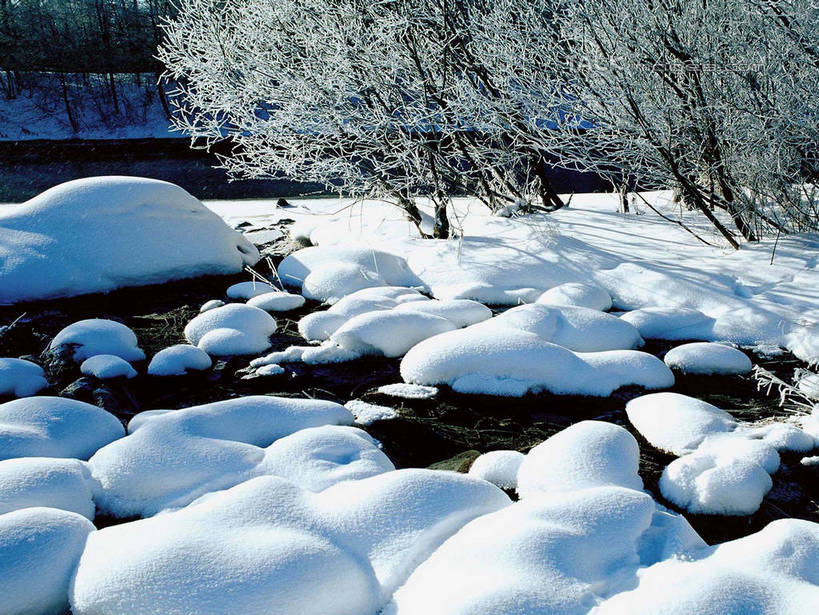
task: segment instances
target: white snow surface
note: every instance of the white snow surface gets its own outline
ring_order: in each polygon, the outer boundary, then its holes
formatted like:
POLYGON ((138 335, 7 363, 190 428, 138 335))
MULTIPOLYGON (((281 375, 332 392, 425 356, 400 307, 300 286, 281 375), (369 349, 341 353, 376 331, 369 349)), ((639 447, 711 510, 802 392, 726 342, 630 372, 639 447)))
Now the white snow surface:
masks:
MULTIPOLYGON (((680 220, 716 246, 702 245, 680 227, 662 221, 651 210, 628 216, 619 212, 617 197, 609 194, 574 194, 571 205, 547 216, 533 215, 506 219, 494 216, 475 199, 453 199, 452 211, 461 240, 422 240, 396 207, 382 202, 323 199, 296 199, 286 215, 295 219, 303 235, 309 235, 331 262, 333 250, 344 250, 366 243, 373 249, 405 259, 412 273, 438 299, 469 298, 488 304, 512 304, 535 301, 543 292, 566 282, 589 284, 605 288, 617 310, 654 310, 651 327, 645 322, 638 326, 644 338, 714 341, 724 340, 744 345, 776 345, 786 347, 806 361, 819 360, 819 276, 815 238, 805 234, 779 238, 772 264, 773 237, 730 251, 698 213, 681 211, 673 202, 671 192, 650 192, 641 195, 661 212, 680 220)), ((285 214, 272 212, 271 201, 213 202, 208 205, 234 223, 251 218, 258 223, 272 223, 285 214)), ((418 205, 424 213, 430 211, 430 204, 422 199, 418 205)), ((293 283, 299 283, 307 276, 304 268, 293 283)))
POLYGON ((265 282, 254 280, 232 284, 226 291, 227 298, 238 299, 248 300, 257 296, 272 292, 279 291, 279 289, 265 282))
POLYGON ((138 341, 136 336, 130 328, 120 322, 104 319, 95 318, 78 321, 64 328, 54 337, 49 347, 51 351, 57 351, 62 347, 73 348, 73 360, 79 363, 95 355, 114 355, 126 361, 138 361, 145 358, 145 354, 138 346, 138 341))
POLYGON ((14 358, 0 358, 0 395, 11 395, 17 397, 25 397, 33 395, 49 385, 43 370, 39 365, 26 360, 14 358))
POLYGON ((212 365, 212 360, 208 354, 196 346, 185 344, 178 344, 160 350, 151 360, 147 369, 148 375, 161 376, 179 376, 184 375, 191 371, 201 371, 209 369, 212 365))
POLYGON ((87 358, 80 366, 80 370, 82 374, 95 377, 99 379, 111 379, 123 377, 129 379, 136 377, 137 371, 126 361, 119 356, 108 354, 100 354, 87 358))
POLYGON ((512 450, 497 450, 485 453, 476 458, 469 469, 469 474, 487 481, 503 489, 516 489, 518 471, 525 458, 525 454, 512 450))
POLYGON ((281 291, 273 291, 254 296, 247 301, 247 304, 264 310, 270 312, 283 312, 298 309, 305 304, 305 300, 303 296, 281 291))
POLYGON ((614 485, 638 490, 642 489, 642 481, 638 474, 639 456, 639 446, 635 438, 624 428, 607 422, 587 420, 575 424, 552 436, 529 451, 520 465, 517 474, 517 491, 522 499, 534 496, 601 486, 614 485))
POLYGON ((404 383, 393 383, 395 384, 382 385, 377 389, 378 393, 394 397, 409 399, 431 399, 437 396, 439 390, 435 387, 431 387, 404 383))
POLYGON ((33 507, 0 514, 0 602, 0 611, 5 615, 57 615, 67 612, 69 584, 86 542, 86 538, 95 531, 95 527, 88 519, 76 513, 54 508, 33 507))
POLYGON ((19 509, 35 507, 50 507, 73 512, 93 520, 95 512, 91 475, 86 462, 74 459, 64 459, 37 457, 25 457, 0 461, 0 515, 19 509))
POLYGON ((193 345, 198 347, 210 355, 220 356, 258 354, 270 347, 269 337, 276 329, 276 320, 265 311, 249 305, 234 303, 202 312, 187 324, 184 331, 186 339, 193 345))
POLYGON ((603 311, 608 311, 612 306, 612 299, 606 290, 599 286, 586 283, 574 282, 568 282, 554 287, 546 291, 538 297, 536 303, 551 305, 566 305, 582 307, 603 311))
POLYGON ((393 308, 395 312, 420 312, 440 317, 449 320, 458 327, 464 327, 487 320, 492 317, 491 309, 475 301, 461 299, 459 300, 448 300, 414 301, 402 303, 393 308))
POLYGON ((181 510, 101 530, 90 535, 69 594, 74 615, 168 614, 175 613, 267 615, 375 615, 419 563, 468 521, 509 505, 508 497, 491 484, 464 475, 428 470, 400 470, 335 485, 317 493, 304 490, 287 480, 270 476, 254 478, 226 491, 213 494, 181 510))
POLYGON ((744 374, 751 371, 752 365, 750 358, 740 350, 721 344, 705 342, 698 342, 677 346, 668 351, 664 358, 665 364, 686 374, 705 375, 731 375, 744 374))
POLYGON ((451 320, 422 312, 402 312, 395 310, 382 310, 369 312, 355 316, 340 327, 330 336, 329 341, 344 350, 361 355, 382 355, 388 357, 398 357, 403 355, 411 348, 420 342, 435 335, 456 329, 456 325, 451 320))
MULTIPOLYGON (((303 429, 331 424, 350 425, 354 417, 341 405, 324 401, 264 396, 248 396, 171 411, 149 411, 132 418, 128 436, 99 450, 89 461, 93 477, 101 484, 95 499, 100 509, 119 517, 152 515, 163 509, 184 506, 205 493, 227 488, 264 472, 278 448, 271 446, 278 440, 303 429)), ((340 448, 346 447, 351 472, 355 471, 362 450, 351 451, 342 439, 340 448)), ((360 438, 353 442, 362 446, 368 444, 360 438)))
POLYGON ((40 396, 13 400, 0 405, 0 460, 19 457, 51 457, 87 459, 101 447, 125 435, 124 428, 115 416, 96 406, 76 400, 58 397, 40 396))
POLYGON ((257 249, 183 189, 171 183, 146 178, 106 176, 80 179, 60 184, 21 204, 0 207, 0 304, 113 290, 120 287, 150 284, 207 274, 239 273, 245 264, 253 264, 260 258, 257 249))
POLYGON ((387 406, 373 404, 357 399, 346 402, 345 407, 355 416, 355 422, 360 425, 367 426, 377 421, 388 420, 395 418, 399 415, 395 409, 387 406))
POLYGON ((204 303, 200 308, 200 313, 202 313, 225 305, 224 301, 217 299, 213 299, 204 303))

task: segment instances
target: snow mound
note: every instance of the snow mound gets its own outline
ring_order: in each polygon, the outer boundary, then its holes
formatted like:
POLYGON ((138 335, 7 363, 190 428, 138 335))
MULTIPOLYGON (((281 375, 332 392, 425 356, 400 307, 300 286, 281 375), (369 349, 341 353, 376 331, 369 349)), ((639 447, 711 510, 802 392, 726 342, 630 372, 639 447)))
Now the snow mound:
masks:
POLYGON ((561 305, 583 307, 605 312, 612 308, 612 300, 607 291, 601 287, 591 284, 575 282, 568 282, 549 289, 538 297, 536 304, 561 305))
POLYGON ((39 391, 48 386, 43 369, 38 365, 27 360, 12 358, 0 358, 0 395, 12 395, 16 397, 27 397, 35 394, 39 391))
POLYGON ((178 344, 160 350, 151 360, 147 369, 148 375, 161 376, 179 376, 184 375, 189 371, 201 371, 209 369, 212 365, 212 361, 209 355, 198 347, 186 344, 178 344))
POLYGON ((438 388, 404 383, 395 383, 393 384, 383 385, 378 388, 377 392, 388 396, 409 399, 432 399, 438 395, 438 388))
POLYGON ((392 407, 371 404, 362 400, 351 400, 344 405, 354 416, 356 424, 367 426, 377 421, 390 420, 397 417, 398 413, 392 407))
POLYGON ((231 285, 226 291, 227 298, 238 299, 248 300, 254 297, 279 290, 279 289, 265 282, 255 281, 250 281, 242 282, 231 285))
MULTIPOLYGON (((261 366, 254 371, 254 376, 277 376, 285 373, 286 370, 278 364, 272 363, 261 366)), ((247 379, 247 376, 242 377, 247 379)))
MULTIPOLYGON (((638 491, 612 486, 579 490, 522 500, 497 512, 480 517, 467 525, 445 543, 417 568, 383 611, 383 615, 540 615, 548 613, 587 614, 609 594, 634 586, 638 567, 653 564, 658 559, 679 556, 705 545, 682 517, 658 510, 650 496, 638 491)), ((626 612, 643 613, 639 607, 626 612)))
POLYGON ((260 396, 248 396, 171 411, 149 411, 148 416, 137 415, 129 425, 130 435, 99 450, 89 461, 93 477, 101 484, 95 499, 99 508, 119 517, 152 515, 166 508, 183 506, 206 493, 227 488, 263 472, 266 455, 265 449, 279 439, 306 428, 330 424, 351 424, 354 418, 343 406, 326 401, 260 396))
POLYGON ((282 351, 276 351, 268 354, 262 357, 258 357, 250 361, 250 366, 254 368, 259 368, 266 365, 273 365, 283 363, 287 363, 300 362, 304 352, 313 348, 313 346, 291 346, 282 351))
POLYGON ((438 300, 422 301, 413 301, 400 304, 393 308, 395 312, 419 312, 447 319, 458 327, 464 327, 487 320, 492 317, 492 312, 489 308, 478 302, 464 299, 443 301, 438 300))
POLYGON ((715 320, 696 309, 677 307, 648 307, 631 311, 622 315, 621 319, 637 327, 643 339, 681 340, 696 339, 712 339, 715 320))
POLYGON ((278 477, 259 477, 222 492, 211 495, 179 511, 100 530, 90 536, 71 589, 71 608, 75 615, 120 615, 124 613, 173 613, 269 615, 272 610, 281 615, 375 615, 417 564, 427 558, 441 543, 472 519, 509 505, 508 497, 491 484, 462 475, 425 470, 401 470, 339 484, 314 494, 278 477))
POLYGON ((743 374, 752 370, 751 360, 741 351, 732 347, 716 343, 700 342, 681 345, 669 350, 664 359, 665 363, 671 368, 678 370, 686 374, 707 375, 730 375, 743 374))
MULTIPOLYGON (((337 265, 353 266, 355 271, 383 280, 381 285, 402 286, 407 287, 421 285, 419 280, 409 268, 405 259, 400 256, 365 246, 366 245, 352 245, 339 246, 313 246, 296 251, 283 259, 278 268, 280 278, 287 285, 302 288, 308 275, 328 265, 331 269, 337 265)), ((354 291, 337 293, 334 289, 333 293, 340 297, 349 294, 354 291)), ((329 271, 317 279, 327 279, 331 277, 329 271)), ((347 267, 347 271, 353 271, 353 267, 347 267)))
POLYGON ((345 296, 362 289, 387 285, 385 280, 377 273, 354 263, 339 262, 321 266, 311 271, 304 280, 302 288, 302 293, 306 298, 331 304, 335 303, 345 296))
POLYGON ((80 369, 81 373, 88 376, 92 376, 103 380, 123 377, 129 379, 136 377, 137 373, 135 369, 126 361, 118 356, 109 354, 99 354, 91 357, 82 362, 80 369))
POLYGON ((761 531, 740 539, 695 551, 687 558, 671 558, 657 563, 639 572, 637 587, 609 598, 596 612, 602 615, 618 615, 624 613, 639 613, 643 615, 724 615, 728 613, 761 613, 781 615, 804 613, 807 604, 819 604, 819 524, 795 519, 784 519, 771 522, 761 531))
POLYGON ((77 513, 51 508, 33 507, 0 515, 0 611, 5 615, 57 614, 67 612, 69 585, 88 537, 96 529, 89 520, 77 513))
POLYGON ((525 454, 512 450, 495 450, 481 455, 474 461, 469 470, 468 474, 487 481, 503 489, 517 489, 517 476, 519 468, 525 458, 525 454))
POLYGON ((611 353, 586 353, 579 355, 561 346, 545 341, 538 335, 510 327, 487 327, 497 318, 472 326, 438 335, 419 343, 408 351, 399 367, 405 382, 430 386, 445 384, 462 393, 516 396, 547 391, 557 394, 607 396, 622 386, 635 385, 651 388, 664 388, 674 384, 673 374, 659 359, 637 351, 618 351, 611 353), (641 366, 640 370, 627 369, 635 362, 641 366))
POLYGON ((95 406, 80 401, 59 397, 41 396, 14 400, 0 405, 0 459, 23 457, 53 457, 87 459, 101 447, 125 435, 124 428, 115 416, 95 406))
POLYGON ((285 312, 301 308, 305 303, 305 298, 301 295, 278 291, 256 295, 247 301, 247 305, 259 308, 269 312, 285 312))
POLYGON ((620 349, 633 349, 644 345, 638 329, 617 317, 590 308, 570 306, 552 306, 540 304, 529 304, 510 309, 493 319, 482 324, 485 328, 494 328, 507 327, 536 334, 542 339, 575 351, 590 352, 620 349))
POLYGON ((607 485, 614 485, 640 490, 643 485, 638 473, 639 457, 639 447, 635 438, 625 429, 611 423, 587 420, 575 424, 554 435, 532 449, 522 462, 517 474, 517 490, 522 499, 542 494, 574 490, 607 485))
POLYGON ((34 507, 44 507, 55 508, 73 512, 93 520, 95 511, 90 472, 85 462, 74 459, 66 459, 27 457, 0 461, 0 515, 15 510, 34 507))
POLYGON ((734 431, 738 426, 736 420, 728 413, 706 402, 677 393, 663 392, 644 395, 636 398, 626 403, 626 411, 629 421, 650 444, 663 451, 677 455, 683 455, 694 451, 707 436, 734 431))
POLYGON ((218 356, 256 354, 265 351, 270 345, 269 337, 276 329, 276 321, 265 311, 255 307, 242 304, 229 304, 204 312, 197 316, 187 324, 184 331, 186 339, 193 345, 211 355, 218 356))
POLYGON ((344 297, 334 304, 326 311, 314 312, 303 317, 298 324, 299 332, 304 338, 310 341, 322 341, 327 339, 343 324, 353 317, 368 312, 380 310, 388 310, 406 302, 429 300, 414 289, 392 286, 384 286, 362 289, 344 297))
POLYGON ((176 185, 154 179, 110 176, 80 179, 60 184, 21 204, 3 208, 0 221, 0 303, 109 291, 125 286, 143 285, 208 274, 239 273, 245 264, 255 264, 260 255, 252 244, 227 226, 220 217, 203 206, 201 202, 176 185))
POLYGON ((344 350, 360 355, 382 355, 388 357, 396 357, 404 355, 408 350, 423 340, 441 333, 454 330, 457 326, 450 320, 421 312, 401 312, 393 310, 369 312, 353 317, 332 334, 329 341, 344 350))
POLYGON ((666 499, 691 513, 730 515, 751 515, 758 509, 765 495, 772 487, 772 479, 763 467, 743 456, 716 451, 712 452, 697 452, 675 459, 665 468, 659 483, 661 492, 666 499))
POLYGON ((203 304, 200 308, 200 313, 202 313, 225 305, 224 301, 217 299, 212 299, 203 304))
POLYGON ((136 336, 130 328, 123 324, 115 321, 103 319, 88 319, 73 323, 60 331, 54 338, 48 348, 52 351, 60 351, 61 348, 66 347, 73 350, 73 361, 81 362, 95 355, 115 355, 126 361, 139 361, 145 358, 144 352, 139 348, 136 336))

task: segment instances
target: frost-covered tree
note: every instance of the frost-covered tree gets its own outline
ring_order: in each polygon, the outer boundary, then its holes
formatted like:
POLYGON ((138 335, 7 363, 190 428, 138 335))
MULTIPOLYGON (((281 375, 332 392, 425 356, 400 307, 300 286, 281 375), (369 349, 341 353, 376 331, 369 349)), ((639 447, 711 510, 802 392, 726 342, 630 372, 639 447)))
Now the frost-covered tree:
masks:
POLYGON ((814 93, 819 87, 819 4, 809 0, 568 0, 545 21, 543 11, 533 10, 527 28, 546 33, 539 38, 557 41, 552 45, 532 45, 530 54, 520 54, 520 73, 535 74, 542 65, 559 71, 574 113, 593 125, 574 134, 566 130, 557 150, 564 164, 594 170, 619 182, 675 189, 686 203, 706 215, 735 248, 738 244, 733 232, 723 224, 717 210, 725 211, 742 237, 752 241, 767 231, 786 232, 819 228, 819 194, 814 186, 818 175, 819 110, 814 93))
POLYGON ((205 145, 227 139, 236 146, 223 162, 227 169, 240 177, 263 177, 281 173, 307 181, 317 181, 352 195, 392 198, 420 223, 414 197, 429 197, 435 204, 435 236, 448 236, 447 203, 453 194, 470 192, 497 209, 506 202, 531 199, 549 211, 563 205, 548 182, 546 150, 514 137, 512 126, 520 128, 529 119, 510 96, 509 87, 516 87, 511 75, 491 73, 496 66, 487 55, 499 41, 484 36, 497 19, 496 3, 481 0, 191 0, 180 5, 178 17, 168 24, 160 54, 172 79, 180 84, 176 124, 205 145))

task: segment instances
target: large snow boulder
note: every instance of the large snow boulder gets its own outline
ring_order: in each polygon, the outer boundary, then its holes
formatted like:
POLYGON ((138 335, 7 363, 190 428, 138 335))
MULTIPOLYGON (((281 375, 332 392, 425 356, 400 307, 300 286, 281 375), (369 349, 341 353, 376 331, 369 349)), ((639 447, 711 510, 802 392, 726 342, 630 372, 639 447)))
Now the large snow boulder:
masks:
POLYGON ((88 536, 96 529, 89 520, 76 513, 50 508, 33 507, 15 511, 0 515, 0 612, 4 615, 60 615, 67 612, 69 585, 88 536))
MULTIPOLYGON (((99 508, 116 516, 148 516, 167 508, 184 506, 205 493, 227 488, 257 475, 279 472, 282 465, 279 451, 286 450, 296 458, 307 459, 310 450, 301 437, 288 445, 276 443, 279 439, 304 429, 326 425, 350 425, 354 417, 341 405, 329 401, 261 396, 249 396, 171 411, 149 411, 136 416, 129 425, 130 435, 98 451, 89 462, 93 476, 101 485, 95 498, 99 508)), ((368 450, 378 448, 365 438, 336 434, 338 457, 331 464, 333 448, 325 442, 334 439, 325 432, 315 442, 315 453, 308 465, 329 470, 324 475, 311 477, 311 485, 345 475, 335 466, 364 460, 346 470, 360 477, 359 472, 386 467, 381 458, 368 450), (318 461, 325 454, 325 465, 318 461)), ((292 469, 292 476, 307 474, 306 463, 292 469)))
POLYGON ((393 357, 401 356, 418 343, 435 335, 456 329, 456 325, 450 320, 422 312, 405 312, 389 310, 368 312, 352 318, 332 334, 329 341, 343 349, 363 356, 372 354, 393 357))
POLYGON ((81 401, 58 397, 42 396, 14 400, 0 405, 0 460, 18 457, 58 457, 87 459, 101 447, 125 435, 124 427, 115 416, 96 406, 81 401))
POLYGON ((608 311, 612 306, 612 301, 608 292, 600 286, 578 282, 568 282, 551 288, 538 297, 537 303, 549 305, 564 305, 584 307, 601 311, 608 311))
POLYGON ((665 363, 671 368, 692 375, 735 375, 749 373, 752 368, 752 363, 746 354, 735 348, 721 344, 706 342, 697 342, 678 346, 669 350, 664 359, 665 363))
POLYGON ((0 461, 0 515, 18 509, 41 506, 71 511, 93 520, 95 509, 90 471, 86 462, 74 459, 27 457, 0 461))
POLYGON ((175 613, 269 615, 375 615, 414 568, 468 521, 509 505, 507 495, 489 483, 462 475, 426 470, 401 470, 335 485, 318 493, 303 490, 285 479, 270 476, 254 478, 224 492, 214 493, 178 511, 101 530, 90 536, 71 589, 71 605, 74 615, 138 615, 175 613))
POLYGON ((0 395, 12 395, 16 397, 25 397, 33 395, 48 385, 43 369, 38 365, 26 360, 14 358, 0 358, 0 395))
POLYGON ((156 283, 208 274, 238 273, 247 264, 253 264, 260 258, 257 249, 185 190, 171 183, 145 178, 110 176, 80 179, 60 184, 19 205, 5 207, 0 213, 0 303, 109 291, 121 287, 156 283))

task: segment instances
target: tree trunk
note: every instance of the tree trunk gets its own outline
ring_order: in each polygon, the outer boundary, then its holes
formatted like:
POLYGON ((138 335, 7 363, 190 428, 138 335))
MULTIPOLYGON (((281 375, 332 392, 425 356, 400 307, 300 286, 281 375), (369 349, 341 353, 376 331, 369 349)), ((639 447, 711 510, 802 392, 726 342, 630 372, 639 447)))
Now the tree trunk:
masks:
POLYGON ((73 132, 76 134, 78 132, 79 128, 77 121, 71 109, 66 82, 65 73, 60 73, 60 79, 64 104, 67 116, 73 132))

